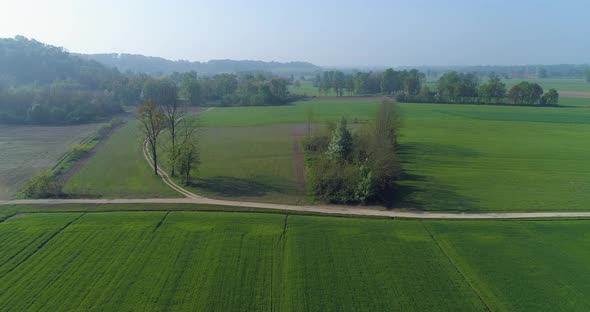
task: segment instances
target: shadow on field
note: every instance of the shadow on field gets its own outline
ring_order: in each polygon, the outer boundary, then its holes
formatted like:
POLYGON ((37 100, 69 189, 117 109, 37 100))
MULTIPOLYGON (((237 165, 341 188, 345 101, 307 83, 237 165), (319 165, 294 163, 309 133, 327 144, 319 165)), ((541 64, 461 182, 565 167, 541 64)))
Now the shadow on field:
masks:
POLYGON ((247 179, 232 177, 217 176, 203 179, 199 179, 190 185, 201 189, 207 192, 215 193, 222 196, 229 197, 252 196, 262 196, 270 192, 278 192, 282 190, 272 184, 247 179))
POLYGON ((418 168, 423 165, 415 158, 432 157, 431 166, 444 165, 460 165, 463 163, 462 159, 466 158, 477 157, 479 153, 471 149, 449 145, 439 144, 424 144, 421 143, 409 145, 405 144, 398 146, 398 152, 402 165, 403 171, 400 176, 400 180, 396 188, 389 196, 387 208, 403 208, 421 211, 457 211, 461 212, 472 211, 480 211, 477 201, 460 194, 452 187, 448 185, 441 184, 427 176, 418 174, 408 168, 418 168))

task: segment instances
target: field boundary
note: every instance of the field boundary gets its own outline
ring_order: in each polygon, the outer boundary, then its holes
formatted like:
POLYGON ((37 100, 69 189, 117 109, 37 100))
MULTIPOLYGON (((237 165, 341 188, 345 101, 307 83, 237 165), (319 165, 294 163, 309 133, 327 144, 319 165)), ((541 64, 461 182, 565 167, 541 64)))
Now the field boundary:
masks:
POLYGON ((486 302, 482 296, 467 278, 440 244, 438 241, 425 224, 421 222, 422 225, 433 241, 449 262, 465 282, 477 296, 484 305, 487 311, 494 311, 487 302, 486 302))

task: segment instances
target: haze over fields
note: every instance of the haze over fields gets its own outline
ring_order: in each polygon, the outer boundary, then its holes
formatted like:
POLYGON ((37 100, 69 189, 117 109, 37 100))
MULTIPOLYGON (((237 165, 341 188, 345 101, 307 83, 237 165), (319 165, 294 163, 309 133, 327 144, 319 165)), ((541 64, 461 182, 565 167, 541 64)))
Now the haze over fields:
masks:
POLYGON ((309 0, 269 2, 261 0, 245 1, 130 0, 48 1, 5 1, 0 12, 0 37, 12 37, 22 35, 53 45, 66 47, 73 52, 88 53, 130 53, 196 61, 220 59, 279 61, 307 61, 321 66, 466 65, 490 64, 495 65, 528 64, 577 64, 589 62, 590 40, 585 40, 590 24, 587 14, 587 1, 579 0, 554 1, 550 0, 507 1, 463 0, 435 1, 426 0, 412 1, 371 0, 367 1, 313 1, 309 0))

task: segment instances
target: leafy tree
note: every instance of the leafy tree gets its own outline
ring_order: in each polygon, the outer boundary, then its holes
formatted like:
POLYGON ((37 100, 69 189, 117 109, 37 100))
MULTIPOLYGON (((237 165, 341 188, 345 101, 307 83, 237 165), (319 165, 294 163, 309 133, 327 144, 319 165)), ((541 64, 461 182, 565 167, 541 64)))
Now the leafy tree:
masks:
POLYGON ((497 75, 493 74, 487 82, 483 84, 479 87, 479 96, 490 104, 494 100, 498 102, 506 96, 506 86, 497 75))
POLYGON ((590 69, 586 69, 585 74, 586 82, 589 82, 590 84, 590 69))
POLYGON ((158 175, 157 150, 157 143, 159 136, 166 126, 166 118, 160 107, 154 102, 150 100, 139 106, 138 111, 137 118, 140 123, 140 127, 150 147, 152 159, 154 164, 154 171, 155 175, 158 175))
POLYGON ((539 85, 535 83, 531 83, 524 81, 513 86, 509 92, 508 97, 513 100, 514 103, 519 104, 534 104, 538 103, 541 98, 543 94, 543 90, 539 85))
POLYGON ((348 160, 351 154, 352 150, 352 136, 348 128, 346 119, 342 118, 339 125, 337 129, 334 130, 328 149, 327 153, 332 159, 336 159, 342 161, 348 160))
POLYGON ((181 75, 179 90, 179 98, 185 101, 188 105, 195 106, 199 105, 202 99, 202 91, 201 86, 198 81, 197 74, 196 72, 188 72, 181 75))
POLYGON ((23 193, 26 197, 31 198, 37 198, 58 197, 63 196, 63 183, 57 180, 53 174, 48 170, 43 170, 38 173, 29 180, 23 187, 23 193))
POLYGON ((424 79, 424 74, 415 69, 411 70, 403 73, 403 90, 407 95, 414 96, 418 94, 421 88, 421 84, 424 79))
POLYGON ((545 105, 557 105, 559 101, 559 96, 558 92, 554 89, 550 89, 549 91, 542 96, 540 100, 540 104, 545 105))

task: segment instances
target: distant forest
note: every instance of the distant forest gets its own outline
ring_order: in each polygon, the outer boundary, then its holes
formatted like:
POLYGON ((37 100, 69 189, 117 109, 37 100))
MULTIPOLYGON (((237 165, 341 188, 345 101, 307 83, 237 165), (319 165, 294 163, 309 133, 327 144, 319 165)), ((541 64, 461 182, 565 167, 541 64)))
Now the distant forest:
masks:
POLYGON ((158 57, 151 57, 142 55, 128 54, 77 54, 84 58, 97 61, 110 67, 115 67, 123 72, 129 71, 139 73, 145 73, 155 75, 167 75, 176 72, 181 72, 194 71, 204 76, 209 76, 217 74, 243 72, 266 72, 281 76, 300 75, 311 75, 322 70, 322 68, 307 62, 290 62, 286 63, 274 62, 253 61, 249 60, 238 61, 234 60, 213 60, 206 62, 193 62, 184 60, 174 61, 158 57))

